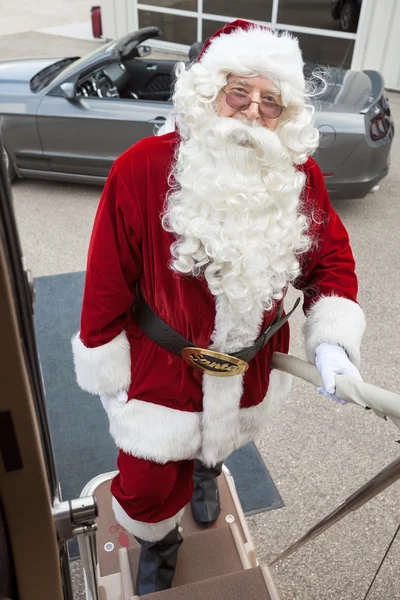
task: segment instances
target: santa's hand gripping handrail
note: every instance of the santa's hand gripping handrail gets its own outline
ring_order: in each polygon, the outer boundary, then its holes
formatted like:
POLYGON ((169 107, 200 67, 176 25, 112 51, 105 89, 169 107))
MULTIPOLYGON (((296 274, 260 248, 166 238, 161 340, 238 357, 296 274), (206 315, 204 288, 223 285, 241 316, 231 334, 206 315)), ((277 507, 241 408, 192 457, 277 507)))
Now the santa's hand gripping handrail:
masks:
MULTIPOLYGON (((395 482, 400 479, 400 457, 393 461, 379 473, 358 489, 335 509, 310 529, 300 538, 293 543, 276 557, 268 566, 273 566, 279 561, 287 558, 297 551, 310 541, 316 538, 350 513, 358 509, 395 482)), ((337 375, 335 381, 336 385, 335 396, 359 405, 364 408, 371 408, 378 416, 390 418, 400 429, 400 395, 343 375, 337 375)), ((322 387, 321 377, 315 365, 304 361, 296 357, 275 352, 271 362, 272 367, 298 377, 313 384, 317 387, 322 387)))
MULTIPOLYGON (((335 395, 340 398, 358 405, 364 408, 370 408, 379 416, 383 418, 388 417, 400 430, 400 395, 383 389, 373 385, 342 375, 337 375, 335 395)), ((300 378, 312 384, 317 387, 323 387, 323 383, 320 375, 315 365, 304 361, 294 356, 281 353, 275 352, 271 361, 271 366, 275 369, 279 370, 300 378)))

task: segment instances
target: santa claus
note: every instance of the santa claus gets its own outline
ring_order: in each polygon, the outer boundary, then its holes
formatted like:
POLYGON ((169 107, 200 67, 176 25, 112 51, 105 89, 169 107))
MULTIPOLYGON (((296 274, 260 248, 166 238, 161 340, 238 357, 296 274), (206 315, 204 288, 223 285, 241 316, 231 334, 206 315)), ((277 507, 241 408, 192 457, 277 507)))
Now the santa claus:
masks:
POLYGON ((318 145, 318 133, 312 124, 313 112, 297 38, 238 20, 217 32, 207 43, 195 64, 179 67, 173 100, 177 128, 172 132, 140 141, 117 160, 110 174, 99 205, 90 244, 80 330, 72 342, 78 384, 85 390, 101 397, 108 413, 111 433, 119 449, 118 474, 112 482, 113 507, 117 521, 137 538, 142 547, 136 589, 138 596, 170 587, 181 537, 178 527, 185 506, 190 503, 194 518, 205 527, 213 524, 220 513, 216 479, 224 459, 233 451, 260 435, 270 410, 288 391, 287 377, 269 367, 273 352, 289 352, 289 326, 281 308, 289 283, 304 293, 305 334, 308 359, 318 365, 327 393, 334 394, 336 372, 359 377, 360 345, 365 326, 363 311, 356 302, 357 284, 354 262, 346 230, 331 205, 320 169, 310 156, 318 145))

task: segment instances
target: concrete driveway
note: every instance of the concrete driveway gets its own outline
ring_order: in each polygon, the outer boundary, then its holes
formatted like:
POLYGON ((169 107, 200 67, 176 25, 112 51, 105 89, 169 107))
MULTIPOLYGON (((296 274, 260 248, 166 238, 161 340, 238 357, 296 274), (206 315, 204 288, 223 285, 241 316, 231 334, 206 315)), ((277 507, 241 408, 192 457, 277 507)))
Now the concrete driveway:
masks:
MULTIPOLYGON (((249 521, 261 561, 269 561, 399 454, 399 432, 390 424, 353 406, 340 406, 318 395, 311 386, 296 381, 291 395, 268 425, 259 448, 285 502, 285 508, 252 516, 249 521)), ((335 207, 349 231, 357 263, 360 286, 359 300, 365 311, 368 323, 363 349, 362 373, 366 381, 398 392, 400 355, 398 339, 400 322, 399 305, 400 286, 397 277, 399 271, 400 175, 397 168, 400 158, 400 140, 396 137, 393 146, 391 171, 378 192, 362 200, 336 202, 335 207)), ((395 485, 359 511, 350 515, 339 525, 274 569, 283 600, 362 600, 400 520, 399 501, 400 485, 395 485)), ((19 181, 13 187, 14 201, 22 245, 28 265, 36 276, 84 270, 91 227, 100 193, 100 188, 47 182, 19 181)), ((400 600, 400 578, 399 574, 400 538, 393 547, 367 600, 400 600)), ((29 34, 22 48, 20 39, 13 49, 8 41, 0 39, 0 56, 12 51, 35 53, 44 48, 36 34, 29 34)), ((301 328, 304 319, 299 311, 292 319, 292 353, 304 357, 301 328)), ((68 52, 67 46, 74 54, 80 42, 58 39, 57 54, 68 52)), ((400 95, 388 94, 398 129, 400 123, 400 95)), ((74 565, 77 598, 84 598, 78 565, 74 565)), ((296 294, 291 293, 288 305, 296 294)))

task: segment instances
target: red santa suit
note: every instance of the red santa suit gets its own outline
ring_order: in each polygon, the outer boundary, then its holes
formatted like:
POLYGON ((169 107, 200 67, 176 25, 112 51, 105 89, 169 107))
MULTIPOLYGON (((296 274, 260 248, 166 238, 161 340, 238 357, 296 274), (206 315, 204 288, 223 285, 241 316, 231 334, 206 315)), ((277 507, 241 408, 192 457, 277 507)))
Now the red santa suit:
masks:
MULTIPOLYGON (((269 407, 288 393, 288 383, 285 374, 271 370, 270 359, 275 351, 287 353, 289 349, 289 324, 285 324, 255 357, 244 374, 226 378, 217 378, 197 372, 181 358, 152 341, 139 329, 133 314, 137 285, 153 311, 180 334, 201 348, 210 348, 231 317, 222 310, 204 278, 175 273, 171 268, 171 248, 175 235, 162 227, 160 219, 169 187, 168 179, 181 138, 177 132, 141 140, 115 162, 102 195, 95 221, 89 249, 80 331, 72 341, 78 384, 91 394, 111 396, 108 411, 111 435, 120 451, 118 462, 119 473, 112 484, 113 506, 117 519, 128 531, 146 540, 161 539, 178 521, 192 494, 192 459, 197 457, 210 466, 225 459, 231 452, 257 437, 262 431, 269 407), (127 403, 120 403, 116 397, 123 390, 127 390, 127 403)), ((354 260, 345 228, 331 205, 320 169, 310 157, 305 163, 297 167, 306 177, 302 198, 302 212, 311 217, 310 235, 315 242, 307 253, 301 257, 301 273, 294 285, 304 293, 305 330, 308 358, 314 363, 315 348, 323 341, 343 345, 354 365, 359 365, 359 350, 364 327, 363 313, 357 302, 357 283, 354 260)), ((264 313, 263 324, 241 330, 241 348, 250 345, 276 316, 280 302, 275 302, 272 309, 264 313)), ((224 343, 222 336, 218 351, 231 352, 241 349, 224 343)))

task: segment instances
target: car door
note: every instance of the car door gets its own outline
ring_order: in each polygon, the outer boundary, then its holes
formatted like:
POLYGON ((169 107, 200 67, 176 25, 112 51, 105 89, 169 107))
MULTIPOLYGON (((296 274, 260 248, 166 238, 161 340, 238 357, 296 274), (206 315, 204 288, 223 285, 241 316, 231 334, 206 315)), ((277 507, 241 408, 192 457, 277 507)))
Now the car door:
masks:
POLYGON ((171 94, 171 82, 175 77, 174 72, 177 62, 176 60, 168 60, 164 59, 156 60, 135 59, 125 63, 127 71, 131 73, 131 77, 133 84, 133 91, 137 94, 139 98, 143 97, 149 100, 154 100, 167 101, 171 94))
POLYGON ((43 98, 37 114, 39 135, 41 139, 44 155, 55 173, 87 177, 89 181, 101 180, 107 176, 114 160, 122 153, 140 139, 153 135, 156 128, 164 122, 172 106, 166 102, 133 99, 82 97, 69 100, 61 96, 48 95, 43 98))

